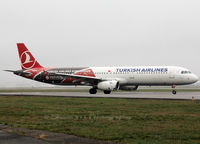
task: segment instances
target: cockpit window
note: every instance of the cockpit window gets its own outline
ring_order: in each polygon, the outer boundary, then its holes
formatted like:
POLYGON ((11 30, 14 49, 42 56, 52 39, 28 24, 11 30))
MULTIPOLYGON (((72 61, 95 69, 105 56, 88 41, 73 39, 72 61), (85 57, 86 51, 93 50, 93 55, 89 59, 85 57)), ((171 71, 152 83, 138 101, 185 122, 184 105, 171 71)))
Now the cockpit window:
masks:
POLYGON ((181 74, 191 74, 191 72, 189 71, 181 71, 181 74))

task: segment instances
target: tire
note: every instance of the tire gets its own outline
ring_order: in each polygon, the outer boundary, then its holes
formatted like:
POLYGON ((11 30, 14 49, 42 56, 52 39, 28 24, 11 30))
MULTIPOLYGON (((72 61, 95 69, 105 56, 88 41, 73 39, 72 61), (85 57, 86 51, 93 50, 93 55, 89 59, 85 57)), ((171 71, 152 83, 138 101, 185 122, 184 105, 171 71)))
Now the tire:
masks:
POLYGON ((172 94, 176 95, 175 94, 177 93, 176 90, 172 90, 172 94))
POLYGON ((112 92, 108 90, 106 90, 105 89, 104 94, 110 94, 112 92))
POLYGON ((96 94, 97 92, 97 90, 95 88, 91 88, 89 91, 90 94, 96 94))

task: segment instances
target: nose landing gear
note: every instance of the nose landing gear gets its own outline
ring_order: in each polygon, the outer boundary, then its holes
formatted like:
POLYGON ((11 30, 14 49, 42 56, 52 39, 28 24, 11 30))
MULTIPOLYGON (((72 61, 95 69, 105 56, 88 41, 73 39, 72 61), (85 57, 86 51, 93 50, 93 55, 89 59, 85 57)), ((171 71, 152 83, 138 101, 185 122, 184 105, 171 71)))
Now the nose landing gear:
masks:
POLYGON ((172 93, 173 94, 175 95, 177 93, 175 87, 176 89, 176 85, 172 85, 172 90, 173 88, 172 93))
POLYGON ((172 94, 176 95, 175 94, 177 93, 176 90, 172 90, 172 94))

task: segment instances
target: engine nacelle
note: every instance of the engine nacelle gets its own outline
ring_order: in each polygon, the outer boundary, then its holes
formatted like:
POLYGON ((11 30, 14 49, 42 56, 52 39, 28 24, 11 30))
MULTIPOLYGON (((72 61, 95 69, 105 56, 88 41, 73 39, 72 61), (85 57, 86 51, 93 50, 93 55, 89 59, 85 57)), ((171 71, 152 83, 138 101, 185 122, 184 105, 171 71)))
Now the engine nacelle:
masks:
POLYGON ((120 86, 120 88, 118 89, 122 90, 133 91, 137 90, 138 86, 138 85, 134 86, 120 86))
POLYGON ((97 84, 97 88, 102 90, 106 90, 110 91, 117 90, 119 86, 119 82, 115 80, 110 80, 112 81, 104 81, 97 84))

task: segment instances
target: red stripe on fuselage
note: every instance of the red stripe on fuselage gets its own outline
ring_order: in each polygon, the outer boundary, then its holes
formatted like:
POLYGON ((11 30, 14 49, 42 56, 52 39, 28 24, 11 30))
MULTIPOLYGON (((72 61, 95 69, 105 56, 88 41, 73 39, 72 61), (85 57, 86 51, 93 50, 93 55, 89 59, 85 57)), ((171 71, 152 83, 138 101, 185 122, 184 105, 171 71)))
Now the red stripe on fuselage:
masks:
POLYGON ((90 68, 86 69, 85 69, 75 73, 74 75, 88 76, 92 77, 96 77, 92 69, 90 68))
MULTIPOLYGON (((30 73, 30 75, 26 75, 26 74, 20 76, 22 76, 29 79, 33 79, 42 72, 44 72, 44 74, 48 74, 48 70, 51 70, 56 68, 35 68, 27 70, 24 71, 30 73)), ((84 69, 74 73, 74 75, 79 75, 83 76, 96 77, 92 69, 88 68, 89 69, 84 69)), ((73 78, 68 78, 70 77, 66 78, 66 79, 62 81, 62 83, 67 84, 71 84, 73 85, 75 80, 77 79, 73 78)), ((81 81, 76 81, 76 83, 80 83, 83 81, 79 80, 81 81)), ((48 79, 49 78, 45 79, 48 80, 48 79)))

